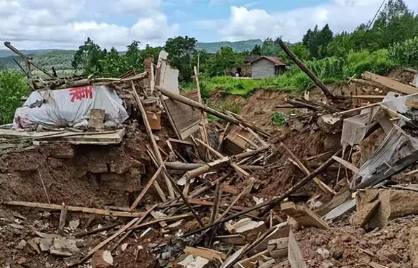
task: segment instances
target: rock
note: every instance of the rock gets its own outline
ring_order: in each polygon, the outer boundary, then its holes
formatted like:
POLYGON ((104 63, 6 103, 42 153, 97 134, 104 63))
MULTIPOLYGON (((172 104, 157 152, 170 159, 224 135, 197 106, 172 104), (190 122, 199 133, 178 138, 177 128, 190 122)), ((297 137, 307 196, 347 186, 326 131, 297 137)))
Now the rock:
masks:
POLYGON ((111 265, 113 265, 113 258, 110 251, 104 251, 102 257, 103 255, 103 260, 107 263, 111 265))
POLYGON ((21 240, 17 246, 16 248, 19 249, 23 249, 27 244, 28 243, 24 240, 21 240))
POLYGON ((316 252, 320 255, 321 255, 322 258, 325 259, 329 258, 330 254, 330 253, 327 249, 319 248, 318 248, 316 252))
POLYGON ((128 246, 128 243, 124 243, 123 245, 122 243, 121 250, 124 251, 125 251, 128 246))
MULTIPOLYGON (((112 265, 104 260, 103 256, 105 251, 98 250, 93 254, 91 262, 92 268, 104 268, 111 267, 112 265)), ((112 260, 113 262, 113 257, 112 260)))
POLYGON ((69 222, 69 228, 74 231, 75 230, 77 229, 80 224, 80 222, 77 218, 77 220, 73 220, 69 222))
POLYGON ((341 117, 337 117, 332 115, 323 115, 321 116, 320 116, 317 122, 317 124, 320 129, 321 130, 326 133, 331 133, 333 134, 338 133, 342 131, 343 121, 341 117))
POLYGON ((63 238, 56 238, 54 239, 53 240, 52 245, 49 250, 51 254, 61 256, 65 256, 67 257, 71 256, 79 251, 79 250, 76 244, 76 240, 74 240, 63 238))
POLYGON ((333 135, 326 135, 323 141, 323 147, 325 151, 335 150, 336 147, 337 149, 340 145, 341 135, 337 134, 333 135))
POLYGON ((117 124, 116 122, 110 121, 106 121, 104 124, 104 128, 107 130, 112 130, 116 129, 118 125, 117 124))

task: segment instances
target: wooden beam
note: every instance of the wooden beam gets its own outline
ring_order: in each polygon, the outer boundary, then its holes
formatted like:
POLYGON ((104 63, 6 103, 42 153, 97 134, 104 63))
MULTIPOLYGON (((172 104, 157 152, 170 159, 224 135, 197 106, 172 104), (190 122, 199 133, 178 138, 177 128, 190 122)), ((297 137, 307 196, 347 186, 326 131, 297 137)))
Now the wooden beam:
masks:
POLYGON ((365 72, 363 75, 363 78, 377 83, 394 91, 405 94, 410 95, 408 94, 413 94, 418 93, 418 88, 404 84, 395 80, 369 72, 365 72))
POLYGON ((298 244, 292 231, 290 229, 288 244, 288 260, 290 264, 291 268, 308 268, 304 259, 301 251, 298 244))
MULTIPOLYGON (((67 206, 67 210, 73 212, 81 212, 85 213, 103 215, 107 216, 122 217, 140 217, 145 213, 139 212, 125 212, 115 211, 100 209, 83 207, 73 206, 67 206)), ((6 201, 1 204, 13 206, 20 206, 29 207, 42 210, 60 211, 62 207, 61 205, 41 203, 32 202, 18 201, 6 201)))
POLYGON ((296 64, 304 73, 308 75, 311 79, 323 92, 327 99, 334 99, 336 98, 325 85, 322 81, 320 81, 318 77, 309 70, 290 49, 282 40, 280 37, 278 40, 279 44, 284 51, 296 64))
POLYGON ((337 162, 344 166, 350 170, 355 174, 357 174, 359 171, 360 170, 351 163, 339 157, 335 156, 333 156, 333 159, 337 162))
MULTIPOLYGON (((132 88, 132 92, 134 96, 141 113, 147 133, 151 142, 156 159, 159 166, 163 166, 163 169, 165 169, 164 164, 164 162, 160 153, 152 131, 149 123, 147 119, 147 115, 139 96, 137 92, 136 91, 134 83, 131 81, 132 88)), ((171 199, 175 199, 174 191, 173 187, 170 181, 171 180, 168 180, 167 176, 165 176, 165 180, 171 199)))

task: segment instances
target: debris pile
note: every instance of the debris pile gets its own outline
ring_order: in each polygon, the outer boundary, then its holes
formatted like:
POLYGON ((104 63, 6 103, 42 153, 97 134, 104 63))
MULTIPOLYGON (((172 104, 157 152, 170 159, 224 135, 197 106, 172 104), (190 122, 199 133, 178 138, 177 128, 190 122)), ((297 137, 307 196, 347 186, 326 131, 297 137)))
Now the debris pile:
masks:
MULTIPOLYGON (((62 90, 92 87, 93 98, 100 91, 112 93, 126 114, 114 131, 105 127, 111 108, 90 106, 82 116, 87 128, 74 127, 75 121, 68 120, 62 125, 54 121, 46 127, 23 128, 19 125, 0 127, 0 185, 3 194, 0 210, 0 243, 3 247, 0 264, 5 266, 42 267, 192 267, 252 268, 285 267, 411 267, 418 264, 416 220, 418 195, 416 163, 418 159, 415 116, 418 106, 418 88, 384 77, 365 72, 363 79, 351 79, 345 92, 331 91, 281 42, 283 48, 295 62, 318 86, 319 90, 295 99, 284 98, 276 105, 282 109, 298 109, 297 113, 286 118, 288 124, 279 133, 230 111, 219 111, 202 103, 196 69, 197 90, 193 92, 180 92, 177 81, 178 71, 170 66, 166 53, 162 51, 155 67, 152 58, 144 60, 144 74, 131 72, 120 78, 97 79, 76 77, 65 79, 50 75, 51 80, 29 79, 35 94, 48 95, 48 101, 38 100, 38 106, 24 105, 25 110, 44 108, 62 90), (221 121, 207 122, 207 113, 218 117, 221 121)), ((22 53, 29 66, 34 63, 22 53)), ((19 109, 15 120, 21 118, 19 109)))

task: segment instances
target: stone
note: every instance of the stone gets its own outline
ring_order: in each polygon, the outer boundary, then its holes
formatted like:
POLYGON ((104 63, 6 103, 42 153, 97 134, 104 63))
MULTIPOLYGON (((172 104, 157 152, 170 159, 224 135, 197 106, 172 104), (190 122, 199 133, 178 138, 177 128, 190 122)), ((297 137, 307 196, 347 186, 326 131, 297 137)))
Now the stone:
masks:
POLYGON ((341 117, 337 117, 332 115, 321 115, 317 121, 317 124, 320 129, 321 130, 326 133, 331 133, 333 134, 338 133, 342 131, 343 121, 341 117))
POLYGON ((90 151, 88 154, 88 171, 92 173, 104 173, 108 172, 107 158, 107 154, 105 151, 97 150, 93 150, 95 151, 90 151))
POLYGON ((28 243, 24 240, 21 240, 17 246, 16 248, 19 249, 23 249, 27 244, 28 243))
POLYGON ((109 264, 112 265, 113 265, 113 258, 110 251, 104 251, 102 256, 104 261, 109 264))
POLYGON ((100 250, 98 250, 93 254, 91 262, 92 268, 107 268, 112 266, 112 264, 110 264, 103 259, 103 257, 104 251, 100 250))
POLYGON ((75 230, 77 229, 80 224, 80 222, 77 218, 77 220, 73 220, 69 222, 69 228, 74 231, 75 230))
POLYGON ((121 175, 126 173, 132 168, 141 168, 141 166, 142 164, 138 161, 130 157, 117 157, 115 160, 111 161, 110 166, 110 172, 113 172, 121 175))
POLYGON ((19 257, 16 262, 18 265, 21 265, 27 262, 27 259, 23 257, 19 257))
POLYGON ((316 252, 320 255, 321 255, 322 258, 325 259, 329 258, 330 254, 330 253, 327 249, 319 248, 318 248, 316 252))
POLYGON ((76 244, 76 240, 69 239, 63 238, 54 238, 51 246, 49 250, 51 254, 60 256, 64 256, 68 257, 71 256, 79 251, 79 250, 76 244))
POLYGON ((321 268, 333 268, 334 266, 335 265, 331 262, 327 261, 323 262, 322 261, 321 268))

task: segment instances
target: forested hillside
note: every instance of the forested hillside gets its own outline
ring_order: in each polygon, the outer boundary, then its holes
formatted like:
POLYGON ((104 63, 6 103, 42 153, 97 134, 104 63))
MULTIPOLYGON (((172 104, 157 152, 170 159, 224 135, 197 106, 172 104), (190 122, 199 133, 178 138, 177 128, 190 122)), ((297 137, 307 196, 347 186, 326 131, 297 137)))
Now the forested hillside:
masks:
MULTIPOLYGON (((114 48, 109 50, 103 49, 89 37, 79 48, 76 52, 68 51, 52 51, 39 55, 35 55, 34 59, 48 69, 54 65, 59 69, 70 69, 98 77, 117 77, 132 69, 143 71, 142 65, 145 58, 153 54, 155 62, 161 49, 165 49, 169 54, 170 63, 179 69, 180 74, 179 78, 184 89, 196 88, 193 79, 193 67, 199 62, 200 80, 203 94, 208 95, 210 91, 218 87, 222 87, 224 93, 247 95, 260 88, 268 88, 272 90, 281 90, 285 89, 297 92, 308 90, 313 87, 312 81, 289 60, 278 44, 276 37, 267 39, 260 44, 255 44, 251 50, 237 51, 244 48, 242 43, 234 43, 235 49, 230 47, 231 43, 223 43, 221 48, 215 53, 210 53, 201 46, 194 37, 178 36, 167 40, 163 47, 152 47, 148 46, 144 49, 140 49, 140 42, 136 41, 127 46, 126 54, 119 52, 114 48), (282 59, 289 67, 284 74, 274 77, 259 80, 245 79, 237 79, 226 75, 229 69, 243 66, 244 57, 249 55, 257 55, 276 56, 282 59)), ((410 11, 403 0, 389 0, 373 21, 366 22, 360 25, 352 32, 333 33, 331 24, 320 27, 313 25, 298 43, 289 44, 292 51, 321 79, 326 83, 339 82, 355 76, 359 76, 365 71, 369 71, 379 74, 386 74, 393 68, 400 65, 414 68, 418 68, 418 16, 410 11)), ((2 100, 7 102, 7 95, 3 94, 5 83, 0 82, 0 93, 2 100)), ((10 66, 12 59, 6 58, 7 65, 0 61, 0 66, 10 66)), ((213 43, 206 49, 215 49, 215 43, 213 43)), ((9 113, 13 110, 7 110, 0 113, 9 113)), ((249 40, 253 43, 258 40, 249 40)))

